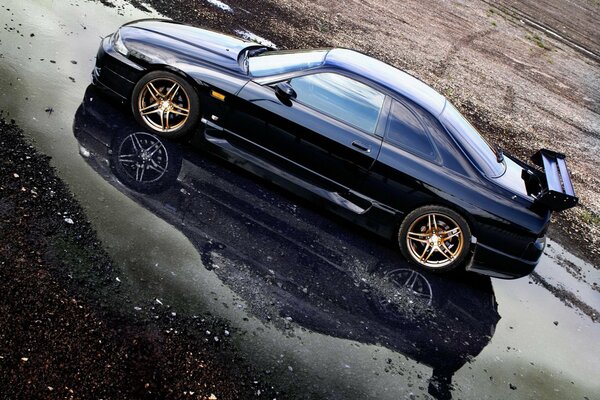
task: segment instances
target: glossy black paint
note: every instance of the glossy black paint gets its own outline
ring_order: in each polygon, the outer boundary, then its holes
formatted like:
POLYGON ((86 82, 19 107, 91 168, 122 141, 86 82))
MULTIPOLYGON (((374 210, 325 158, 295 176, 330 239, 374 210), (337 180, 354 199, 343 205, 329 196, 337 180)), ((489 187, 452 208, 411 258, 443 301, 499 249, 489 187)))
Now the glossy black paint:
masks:
POLYGON ((549 222, 550 210, 538 204, 522 190, 524 182, 514 182, 514 177, 531 168, 506 157, 507 179, 499 181, 486 177, 467 158, 464 152, 437 119, 447 101, 431 88, 411 76, 361 54, 337 48, 328 53, 322 66, 305 71, 255 79, 246 74, 238 59, 239 52, 257 45, 236 38, 171 22, 151 20, 131 23, 120 29, 121 38, 130 52, 126 57, 115 51, 111 36, 104 39, 98 53, 93 82, 115 94, 124 102, 129 100, 134 83, 149 70, 164 69, 177 73, 194 84, 200 96, 203 125, 194 141, 202 147, 296 193, 304 196, 384 237, 396 240, 397 230, 404 215, 420 206, 435 204, 452 208, 467 219, 475 239, 471 246, 474 255, 466 265, 467 269, 502 278, 515 278, 527 275, 534 269, 543 250, 545 232, 549 222), (369 134, 298 102, 292 97, 283 99, 276 94, 275 85, 294 77, 317 72, 333 72, 362 82, 385 94, 386 98, 375 133, 369 134), (427 160, 389 142, 386 137, 386 122, 392 98, 422 114, 437 152, 434 160, 427 160), (212 90, 225 96, 224 102, 211 95, 212 90))
POLYGON ((271 316, 289 317, 300 326, 326 335, 389 348, 433 368, 428 390, 436 399, 451 399, 452 378, 455 372, 480 353, 489 342, 500 318, 489 278, 473 275, 442 276, 422 271, 402 260, 389 245, 373 243, 365 238, 366 232, 339 225, 309 206, 297 205, 288 195, 227 167, 218 159, 199 152, 190 143, 174 143, 155 137, 166 146, 169 160, 174 160, 173 170, 165 176, 158 193, 153 183, 132 183, 115 165, 123 139, 141 131, 133 118, 99 96, 95 87, 89 87, 75 117, 73 129, 85 161, 107 181, 130 198, 182 231, 198 250, 206 267, 220 266, 213 271, 227 284, 232 285, 243 276, 243 289, 237 293, 250 305, 276 305, 267 315, 260 307, 256 312, 259 318, 270 320, 271 316), (330 241, 331 236, 344 243, 344 249, 335 247, 330 241), (362 280, 355 274, 360 269, 374 280, 362 280), (253 297, 254 290, 245 290, 250 286, 261 292, 258 298, 253 297))

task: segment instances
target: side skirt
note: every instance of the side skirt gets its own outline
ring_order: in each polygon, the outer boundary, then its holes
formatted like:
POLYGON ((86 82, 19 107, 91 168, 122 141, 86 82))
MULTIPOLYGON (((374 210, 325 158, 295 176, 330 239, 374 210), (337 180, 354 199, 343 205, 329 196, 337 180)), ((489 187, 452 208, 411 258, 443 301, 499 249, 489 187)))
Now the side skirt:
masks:
MULTIPOLYGON (((317 177, 317 181, 323 182, 322 186, 313 183, 301 178, 267 162, 263 159, 233 145, 227 140, 221 137, 211 136, 210 131, 224 131, 223 128, 203 118, 202 123, 206 126, 203 136, 214 154, 262 178, 325 207, 329 210, 375 233, 388 238, 395 236, 396 223, 403 214, 397 210, 391 208, 310 170, 288 159, 283 160, 297 169, 301 169, 317 177)), ((226 133, 257 147, 262 151, 268 152, 282 158, 271 151, 250 141, 230 131, 226 131, 226 133)))

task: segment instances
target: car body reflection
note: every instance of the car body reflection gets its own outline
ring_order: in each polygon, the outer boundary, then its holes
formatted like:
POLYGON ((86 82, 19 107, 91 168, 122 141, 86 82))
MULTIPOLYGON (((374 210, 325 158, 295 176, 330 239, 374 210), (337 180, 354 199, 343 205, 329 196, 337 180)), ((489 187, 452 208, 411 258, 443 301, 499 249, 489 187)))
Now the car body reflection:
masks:
POLYGON ((321 216, 313 206, 297 206, 298 199, 274 187, 268 187, 251 176, 198 151, 192 143, 173 143, 142 131, 132 118, 118 110, 90 86, 75 117, 73 129, 80 146, 80 152, 90 166, 106 180, 139 204, 180 229, 198 249, 206 268, 214 269, 219 278, 248 303, 256 316, 283 329, 291 321, 315 332, 368 344, 379 344, 433 368, 428 391, 438 399, 451 398, 451 380, 454 373, 479 353, 489 342, 499 319, 490 279, 465 273, 442 277, 416 270, 385 243, 380 246, 373 240, 365 240, 366 233, 348 224, 343 228, 332 225, 345 223, 321 216))

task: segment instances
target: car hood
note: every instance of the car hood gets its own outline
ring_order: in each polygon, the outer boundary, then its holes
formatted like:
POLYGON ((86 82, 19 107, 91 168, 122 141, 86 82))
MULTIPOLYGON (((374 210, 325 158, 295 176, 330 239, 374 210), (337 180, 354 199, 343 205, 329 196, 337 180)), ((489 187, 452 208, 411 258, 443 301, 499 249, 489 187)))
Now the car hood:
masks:
MULTIPOLYGON (((155 34, 159 35, 173 46, 172 50, 177 51, 177 42, 181 43, 181 48, 189 52, 190 47, 194 48, 194 53, 204 60, 231 70, 239 71, 238 56, 243 49, 256 45, 256 43, 244 40, 236 37, 167 20, 155 19, 144 19, 125 24, 121 29, 123 39, 135 41, 140 36, 145 36, 155 34)), ((149 38, 144 39, 148 42, 153 40, 149 38)))

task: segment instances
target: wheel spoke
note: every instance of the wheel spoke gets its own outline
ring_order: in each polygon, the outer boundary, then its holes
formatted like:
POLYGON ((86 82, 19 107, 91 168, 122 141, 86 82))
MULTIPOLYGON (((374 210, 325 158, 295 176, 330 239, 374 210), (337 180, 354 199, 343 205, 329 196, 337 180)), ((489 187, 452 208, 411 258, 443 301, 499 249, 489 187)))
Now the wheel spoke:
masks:
POLYGON ((432 246, 430 251, 426 258, 422 261, 427 262, 433 253, 437 250, 439 251, 437 246, 432 246))
POLYGON ((168 130, 169 128, 169 111, 167 110, 168 111, 164 111, 164 114, 165 128, 163 129, 168 130))
POLYGON ((165 130, 164 113, 162 110, 159 112, 160 122, 160 126, 162 130, 165 130))
POLYGON ((413 232, 409 232, 407 235, 410 240, 413 241, 421 243, 428 243, 428 239, 429 235, 427 234, 417 233, 413 232))
POLYGON ((446 244, 442 242, 442 244, 441 244, 446 251, 446 252, 440 252, 443 255, 449 260, 455 258, 456 254, 451 251, 446 245, 446 244), (449 253, 449 255, 445 253, 449 253))
POLYGON ((171 103, 172 108, 171 112, 172 112, 179 115, 188 116, 189 114, 189 108, 186 108, 181 106, 174 103, 171 103))
POLYGON ((143 147, 139 141, 139 138, 137 137, 138 136, 134 134, 130 136, 133 144, 134 149, 139 153, 139 152, 143 151, 143 147))
POLYGON ((418 277, 416 273, 413 270, 407 279, 405 283, 404 282, 404 287, 409 287, 412 291, 413 289, 418 277))
POLYGON ((442 232, 442 233, 445 237, 444 236, 444 241, 445 241, 453 237, 456 237, 460 235, 461 231, 459 227, 455 227, 455 228, 442 232))
POLYGON ((152 164, 148 166, 148 168, 160 173, 160 174, 164 174, 166 171, 166 167, 160 165, 154 161, 152 159, 151 163, 152 164))
POLYGON ((428 241, 423 252, 419 258, 420 258, 422 261, 424 257, 428 250, 429 250, 430 246, 429 242, 428 241))
POLYGON ((158 108, 153 110, 142 112, 139 113, 142 115, 149 115, 155 113, 160 113, 162 109, 158 108))
POLYGON ((159 90, 157 89, 156 88, 152 82, 148 82, 147 86, 149 94, 158 102, 160 102, 160 100, 163 96, 161 95, 159 90))
POLYGON ((149 157, 152 157, 161 147, 162 143, 158 141, 157 141, 146 149, 146 151, 149 157))
POLYGON ((143 108, 139 110, 142 115, 144 115, 144 111, 146 111, 152 108, 159 107, 160 105, 160 103, 158 101, 154 103, 143 108))
POLYGON ((435 214, 432 214, 433 226, 434 229, 437 229, 437 223, 435 218, 435 214))
POLYGON ((139 164, 136 170, 136 181, 141 182, 143 178, 145 170, 145 164, 143 164, 140 166, 139 164))
POLYGON ((178 83, 174 83, 174 85, 169 89, 165 95, 165 98, 168 98, 169 100, 173 100, 180 87, 178 83))

